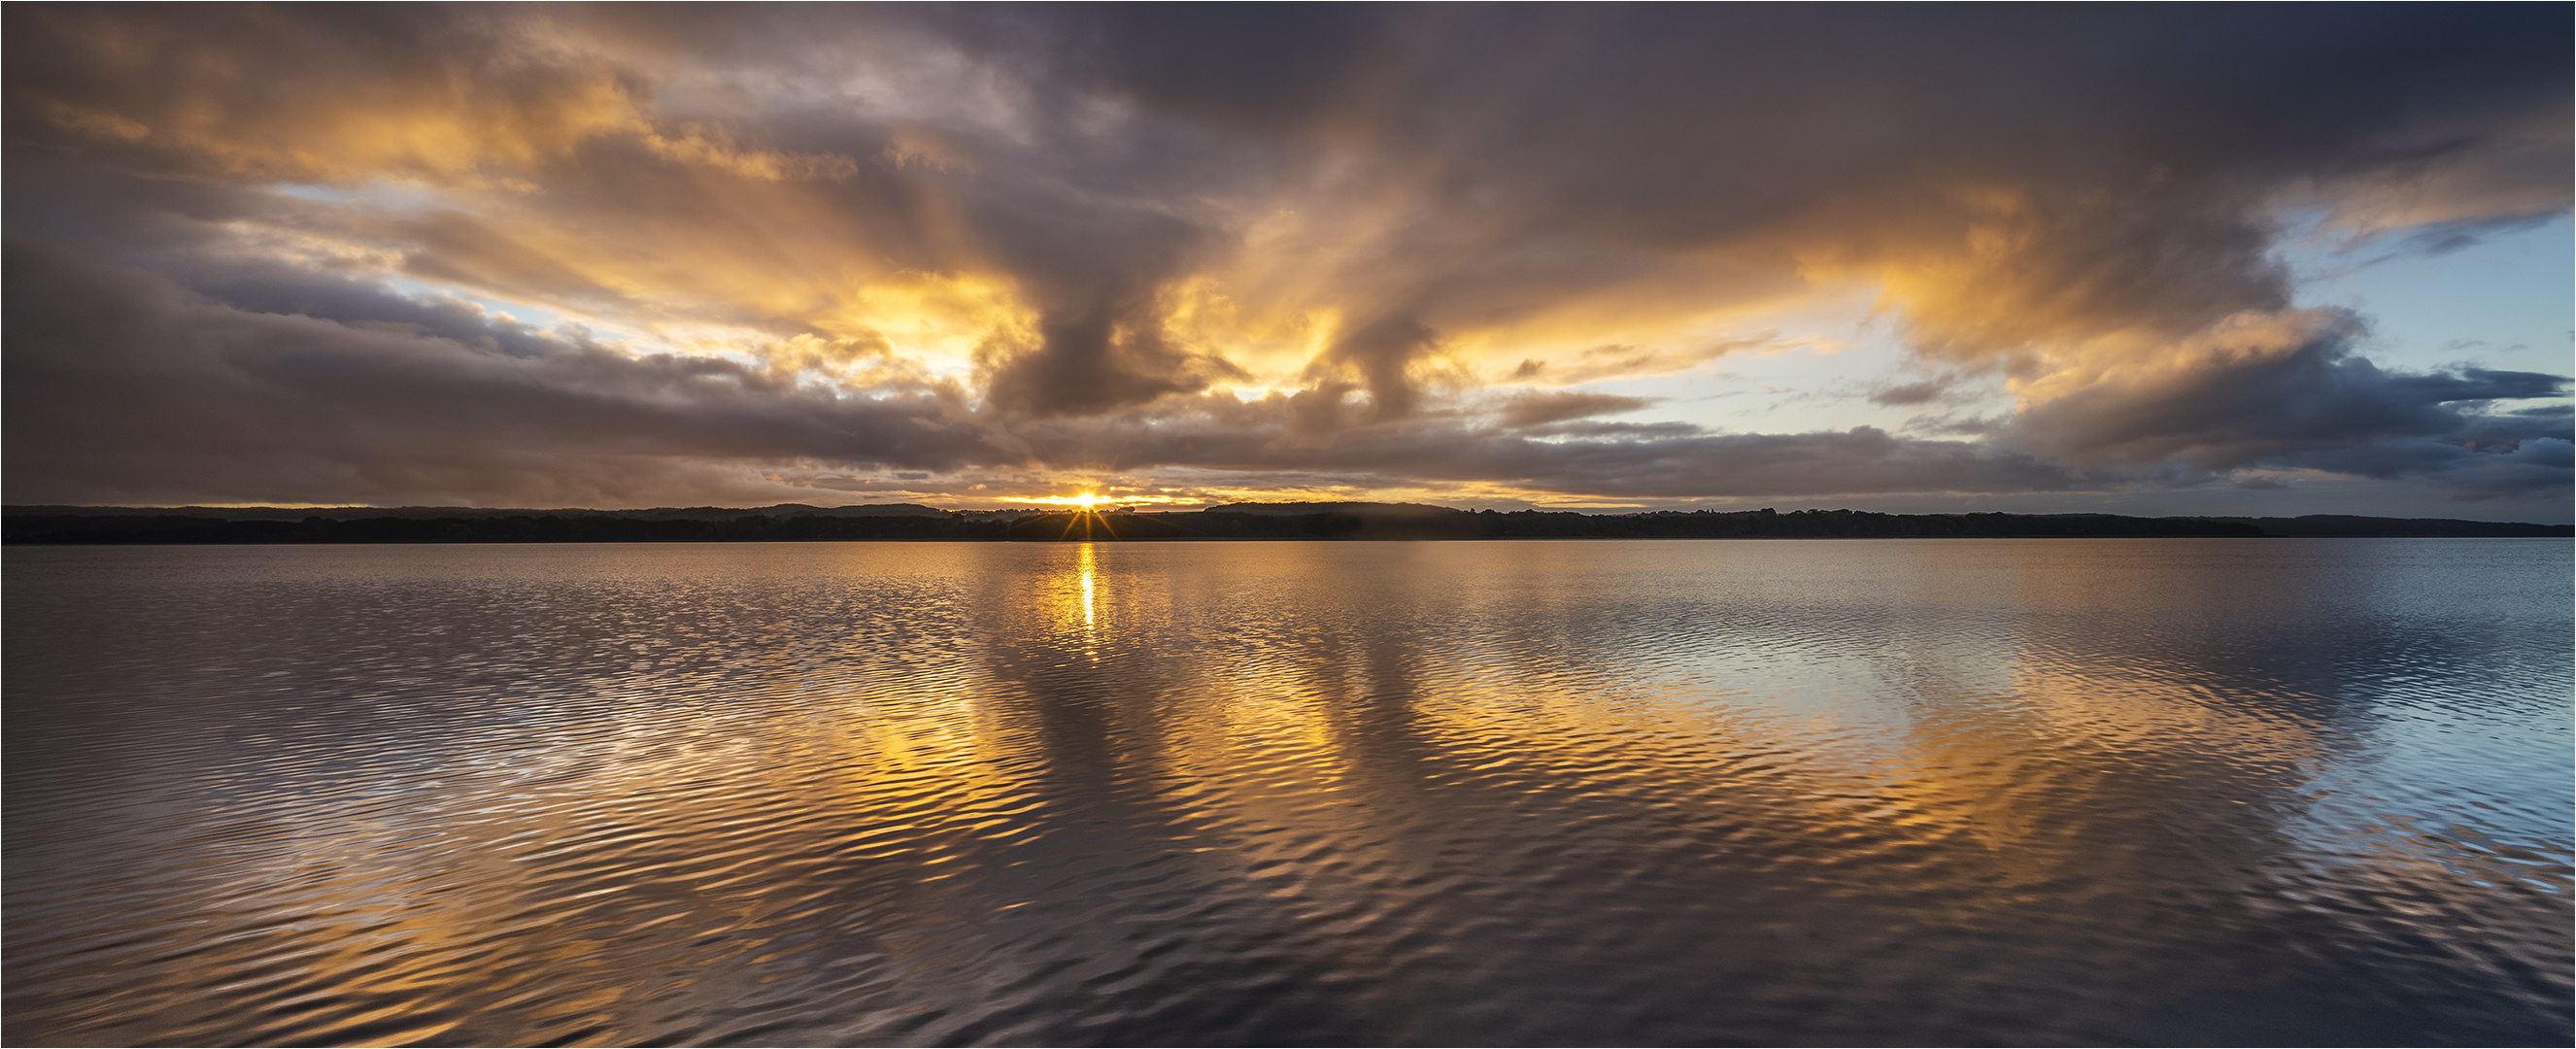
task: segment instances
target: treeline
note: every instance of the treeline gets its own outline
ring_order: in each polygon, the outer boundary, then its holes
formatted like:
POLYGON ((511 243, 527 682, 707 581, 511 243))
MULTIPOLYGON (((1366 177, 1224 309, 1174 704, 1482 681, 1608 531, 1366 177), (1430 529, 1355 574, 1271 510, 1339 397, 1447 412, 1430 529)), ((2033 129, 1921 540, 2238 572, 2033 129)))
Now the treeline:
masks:
POLYGON ((0 520, 0 533, 11 544, 569 543, 659 542, 904 541, 1440 540, 1622 538, 2066 538, 2259 537, 2268 535, 2569 537, 2570 526, 2346 517, 2281 519, 2146 518, 2099 514, 2030 515, 1998 513, 1899 515, 1847 510, 1657 512, 1605 515, 1557 511, 1479 512, 1413 507, 1297 514, 1275 506, 1248 513, 1222 507, 1196 512, 1043 513, 1014 517, 967 514, 858 516, 824 514, 747 515, 721 519, 632 517, 606 513, 449 517, 234 519, 208 514, 11 514, 0 520))
POLYGON ((13 515, 0 520, 0 534, 10 544, 318 544, 341 543, 561 543, 887 540, 961 540, 1005 538, 999 521, 969 522, 950 516, 836 517, 816 514, 779 518, 757 515, 719 520, 548 514, 540 516, 418 518, 398 517, 334 519, 315 516, 293 521, 185 516, 13 515))
POLYGON ((2214 520, 2252 524, 2270 535, 2289 537, 2481 537, 2510 538, 2569 537, 2576 534, 2576 527, 2505 522, 2484 522, 2449 519, 2405 519, 2346 515, 2312 515, 2294 518, 2210 518, 2214 520))

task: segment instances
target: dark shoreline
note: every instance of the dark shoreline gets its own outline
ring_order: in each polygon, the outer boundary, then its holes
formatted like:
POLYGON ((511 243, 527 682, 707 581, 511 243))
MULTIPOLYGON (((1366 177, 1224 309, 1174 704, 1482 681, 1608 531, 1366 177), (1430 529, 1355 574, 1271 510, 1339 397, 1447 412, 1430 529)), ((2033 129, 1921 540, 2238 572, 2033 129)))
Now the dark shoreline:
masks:
POLYGON ((905 541, 1439 540, 1635 538, 1708 539, 1959 538, 2476 537, 2569 538, 2572 526, 2328 515, 2287 518, 2132 517, 2101 514, 2030 515, 1997 513, 1901 515, 1845 510, 1666 511, 1605 515, 1558 511, 1466 511, 1426 506, 1366 504, 1249 504, 1183 512, 952 512, 907 505, 826 509, 793 505, 752 510, 708 508, 619 511, 499 511, 446 508, 372 509, 18 507, 0 517, 0 542, 24 545, 905 541))

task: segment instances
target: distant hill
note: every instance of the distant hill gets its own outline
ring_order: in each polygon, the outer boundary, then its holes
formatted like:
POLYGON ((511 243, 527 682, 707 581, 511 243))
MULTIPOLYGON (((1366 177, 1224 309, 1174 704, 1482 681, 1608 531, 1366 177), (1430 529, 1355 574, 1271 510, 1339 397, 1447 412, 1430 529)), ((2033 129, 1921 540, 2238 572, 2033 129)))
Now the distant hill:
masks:
POLYGON ((1623 514, 1589 514, 1566 511, 1469 511, 1418 504, 1340 502, 1235 504, 1188 512, 950 511, 914 504, 871 504, 826 508, 796 503, 757 508, 698 507, 608 511, 447 508, 162 508, 10 507, 0 512, 0 537, 13 544, 523 543, 895 540, 977 541, 1307 539, 1347 540, 1609 538, 1985 538, 2570 537, 2570 526, 2318 515, 2295 518, 2131 517, 2101 514, 2028 515, 1997 513, 1898 515, 1849 510, 1660 511, 1623 514))
MULTIPOLYGON (((1214 507, 1196 514, 1137 514, 1115 520, 1137 538, 1530 539, 1549 538, 1901 538, 2256 537, 2263 533, 2251 526, 2186 518, 2142 518, 2092 514, 2058 515, 1969 514, 1959 515, 1893 515, 1850 510, 1657 511, 1625 514, 1590 514, 1568 511, 1466 511, 1415 504, 1329 504, 1347 508, 1327 512, 1283 513, 1273 505, 1256 514, 1230 506, 1214 507)), ((1025 527, 1044 527, 1034 520, 1025 527)))

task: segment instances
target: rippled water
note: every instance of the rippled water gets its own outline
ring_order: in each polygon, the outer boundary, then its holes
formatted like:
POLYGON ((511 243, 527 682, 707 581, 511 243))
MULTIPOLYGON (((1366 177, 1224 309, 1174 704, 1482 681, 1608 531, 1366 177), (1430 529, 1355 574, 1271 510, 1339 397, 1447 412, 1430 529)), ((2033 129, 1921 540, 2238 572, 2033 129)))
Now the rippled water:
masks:
POLYGON ((13 1044, 782 1044, 2567 1042, 2570 1036, 2571 562, 2564 540, 2257 540, 10 548, 5 563, 5 1037, 13 1044))

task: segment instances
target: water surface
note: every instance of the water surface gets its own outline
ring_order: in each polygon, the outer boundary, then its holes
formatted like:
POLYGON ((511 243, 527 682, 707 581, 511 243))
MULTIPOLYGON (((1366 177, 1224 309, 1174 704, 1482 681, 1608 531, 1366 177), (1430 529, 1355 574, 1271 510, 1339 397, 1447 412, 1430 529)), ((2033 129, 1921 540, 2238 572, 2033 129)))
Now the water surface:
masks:
POLYGON ((2571 545, 2561 540, 2263 540, 735 545, 11 548, 5 558, 5 1038, 15 1044, 743 1044, 2566 1043, 2570 1037, 2571 545))

